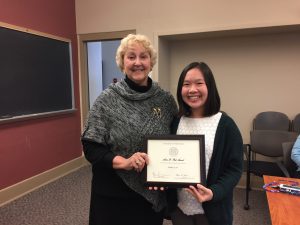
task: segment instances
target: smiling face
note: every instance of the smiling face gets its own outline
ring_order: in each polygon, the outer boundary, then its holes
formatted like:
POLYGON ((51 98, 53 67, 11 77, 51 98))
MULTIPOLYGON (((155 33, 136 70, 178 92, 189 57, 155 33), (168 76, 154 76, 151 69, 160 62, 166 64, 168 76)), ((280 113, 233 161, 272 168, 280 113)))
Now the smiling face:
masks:
POLYGON ((185 103, 190 107, 191 113, 191 117, 203 117, 204 114, 205 104, 207 100, 208 96, 208 91, 204 77, 201 71, 197 68, 193 68, 187 72, 184 80, 181 92, 182 98, 185 103))
POLYGON ((149 52, 143 47, 143 45, 136 43, 134 43, 129 46, 124 55, 124 72, 130 80, 141 86, 147 86, 148 75, 151 69, 151 60, 149 52))

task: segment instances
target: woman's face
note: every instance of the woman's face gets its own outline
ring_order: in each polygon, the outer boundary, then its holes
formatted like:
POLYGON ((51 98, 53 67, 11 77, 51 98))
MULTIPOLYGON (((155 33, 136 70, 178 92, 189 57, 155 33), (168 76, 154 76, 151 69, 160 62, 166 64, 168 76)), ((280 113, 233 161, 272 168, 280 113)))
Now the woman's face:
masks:
POLYGON ((148 75, 151 69, 151 62, 150 55, 142 45, 137 43, 133 43, 135 44, 130 45, 125 53, 124 58, 124 71, 128 78, 137 84, 141 86, 147 86, 147 83, 148 75))
POLYGON ((181 92, 183 101, 190 107, 191 111, 191 117, 203 117, 204 113, 204 106, 206 102, 208 95, 208 90, 202 73, 198 68, 194 68, 190 70, 189 70, 186 75, 183 84, 181 92))

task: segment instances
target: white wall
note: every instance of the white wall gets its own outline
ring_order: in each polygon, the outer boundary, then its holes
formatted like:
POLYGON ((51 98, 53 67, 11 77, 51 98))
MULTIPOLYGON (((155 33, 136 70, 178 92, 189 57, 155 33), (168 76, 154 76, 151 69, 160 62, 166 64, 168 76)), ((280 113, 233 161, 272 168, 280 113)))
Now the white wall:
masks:
POLYGON ((89 90, 89 104, 90 108, 91 108, 94 102, 99 95, 102 91, 102 86, 103 88, 102 81, 102 49, 101 42, 88 42, 87 45, 88 65, 88 70, 89 90))
POLYGON ((117 66, 115 58, 117 49, 120 43, 120 40, 116 40, 112 41, 102 41, 102 48, 103 68, 103 89, 107 88, 112 82, 113 78, 117 78, 118 82, 119 81, 124 78, 123 74, 117 66))
POLYGON ((300 112, 299 96, 300 78, 300 32, 295 33, 276 34, 272 34, 218 38, 211 38, 198 40, 178 41, 171 41, 169 45, 170 51, 170 87, 171 91, 175 96, 178 78, 184 66, 193 61, 204 61, 210 66, 214 74, 221 97, 222 110, 232 116, 240 128, 245 142, 249 142, 249 131, 252 127, 252 120, 258 112, 265 111, 278 111, 286 113, 290 118, 294 118, 295 115, 300 112))
POLYGON ((184 1, 160 0, 131 0, 127 1, 109 0, 104 1, 88 0, 76 0, 77 30, 79 34, 89 33, 118 31, 134 29, 139 33, 146 34, 153 42, 159 53, 159 64, 154 68, 153 78, 159 81, 161 85, 175 94, 178 74, 188 62, 197 60, 206 61, 212 68, 215 74, 222 100, 222 109, 230 114, 237 122, 241 130, 245 142, 248 142, 252 119, 256 113, 266 110, 276 110, 284 112, 292 119, 295 114, 300 112, 300 105, 296 103, 298 99, 297 88, 300 84, 299 63, 299 31, 285 32, 286 25, 300 25, 300 0, 254 0, 250 1, 232 0, 225 1, 207 0, 188 0, 184 1), (213 32, 224 31, 214 37, 191 39, 187 41, 183 39, 175 40, 167 39, 173 35, 213 32), (254 28, 280 26, 279 34, 267 34, 260 29, 256 32, 249 34, 246 28, 254 28), (234 30, 240 30, 239 35, 227 35, 234 30), (284 31, 281 35, 280 30, 284 31))
POLYGON ((241 0, 229 0, 225 1, 215 0, 188 0, 184 1, 166 0, 130 0, 126 1, 114 0, 76 0, 77 31, 79 34, 88 33, 118 31, 132 29, 136 29, 138 33, 143 33, 152 38, 155 32, 173 32, 186 33, 187 31, 216 30, 232 28, 260 27, 269 25, 300 24, 300 0, 253 0, 249 1, 241 0))

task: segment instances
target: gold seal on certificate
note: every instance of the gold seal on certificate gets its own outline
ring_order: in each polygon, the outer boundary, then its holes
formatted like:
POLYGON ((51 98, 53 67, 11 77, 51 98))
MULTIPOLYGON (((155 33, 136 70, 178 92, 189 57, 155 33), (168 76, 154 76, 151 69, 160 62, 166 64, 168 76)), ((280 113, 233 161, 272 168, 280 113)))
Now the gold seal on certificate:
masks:
POLYGON ((143 174, 146 186, 182 187, 199 183, 205 184, 205 179, 206 175, 205 168, 205 152, 204 135, 168 135, 164 136, 148 136, 146 139, 146 144, 145 148, 149 158, 149 163, 145 169, 143 174))

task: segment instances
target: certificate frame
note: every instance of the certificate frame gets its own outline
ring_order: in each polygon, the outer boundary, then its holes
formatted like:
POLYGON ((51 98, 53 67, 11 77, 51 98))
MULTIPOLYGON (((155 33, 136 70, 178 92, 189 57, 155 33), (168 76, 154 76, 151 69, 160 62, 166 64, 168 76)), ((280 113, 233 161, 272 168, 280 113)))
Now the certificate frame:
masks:
POLYGON ((145 150, 149 158, 149 164, 144 169, 142 175, 145 186, 160 187, 187 187, 190 185, 196 185, 197 183, 206 184, 205 148, 205 139, 204 135, 169 135, 153 136, 154 135, 145 137, 145 150))

